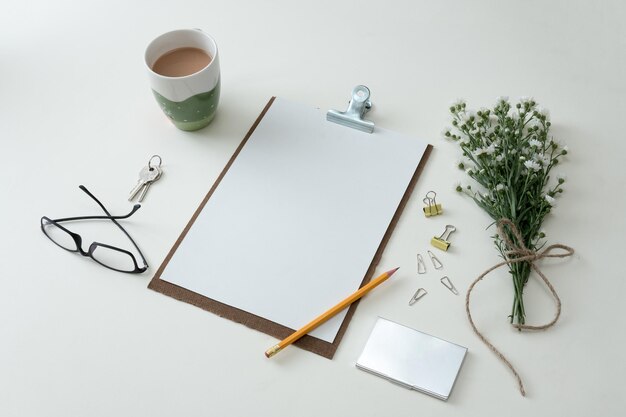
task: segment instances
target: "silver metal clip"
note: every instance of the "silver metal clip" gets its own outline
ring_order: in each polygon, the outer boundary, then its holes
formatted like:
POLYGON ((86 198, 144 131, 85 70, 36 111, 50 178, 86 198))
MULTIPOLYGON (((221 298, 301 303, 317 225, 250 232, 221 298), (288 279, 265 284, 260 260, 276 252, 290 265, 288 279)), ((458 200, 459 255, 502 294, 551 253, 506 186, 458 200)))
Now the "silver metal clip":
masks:
POLYGON ((417 268, 418 274, 424 274, 426 273, 426 269, 424 261, 421 255, 421 254, 418 253, 417 256, 417 268))
POLYGON ((429 250, 427 252, 432 262, 435 269, 439 269, 443 268, 443 266, 442 264, 434 254, 429 250))
POLYGON ((451 281, 448 276, 444 276, 440 280, 443 285, 453 293, 456 295, 460 295, 459 294, 457 290, 451 281))
POLYGON ((372 133, 374 129, 374 123, 371 121, 363 119, 363 116, 371 109, 372 105, 370 98, 370 91, 365 85, 357 85, 352 91, 352 98, 346 111, 344 112, 332 109, 327 112, 327 120, 333 122, 369 133, 372 133))
POLYGON ((409 306, 411 306, 417 302, 420 299, 427 294, 427 291, 423 288, 419 288, 415 293, 409 302, 409 306))

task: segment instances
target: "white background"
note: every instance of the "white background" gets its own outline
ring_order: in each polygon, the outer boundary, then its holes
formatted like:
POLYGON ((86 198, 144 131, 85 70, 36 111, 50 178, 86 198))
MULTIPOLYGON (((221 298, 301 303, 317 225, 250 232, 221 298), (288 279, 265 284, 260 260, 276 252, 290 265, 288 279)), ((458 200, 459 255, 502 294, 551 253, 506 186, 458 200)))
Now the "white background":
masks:
MULTIPOLYGON (((616 416, 624 411, 624 280, 623 250, 626 171, 623 120, 626 96, 626 5, 619 1, 453 1, 177 2, 45 1, 4 2, 0 16, 0 263, 0 416, 222 415, 361 415, 513 415, 616 416), (397 276, 362 300, 333 361, 292 347, 269 361, 262 352, 276 342, 273 338, 146 289, 148 281, 269 97, 275 95, 325 109, 346 106, 352 86, 361 83, 370 87, 375 108, 370 116, 378 125, 430 140, 436 147, 380 263, 402 267, 397 276), (541 263, 563 300, 563 316, 555 328, 539 333, 519 333, 507 326, 513 288, 504 269, 489 276, 472 297, 478 327, 518 366, 529 395, 522 399, 510 373, 473 334, 465 317, 463 296, 449 294, 431 267, 426 277, 415 274, 415 254, 429 249, 428 240, 450 222, 457 227, 451 251, 440 256, 445 272, 463 293, 472 279, 499 259, 490 241, 489 219, 473 202, 453 192, 454 181, 464 177, 454 167, 456 148, 440 140, 440 131, 449 123, 448 104, 459 96, 468 99, 470 107, 491 106, 498 95, 531 95, 552 112, 554 136, 568 144, 571 152, 562 168, 569 181, 557 208, 544 224, 550 241, 574 246, 575 258, 541 263), (216 38, 221 52, 222 100, 213 125, 194 134, 177 131, 162 115, 149 90, 141 56, 149 41, 168 29, 201 27, 216 38), (132 206, 125 200, 141 167, 154 152, 163 156, 165 175, 149 192, 144 205, 126 225, 147 255, 151 270, 140 277, 116 273, 54 247, 39 231, 39 217, 98 214, 97 208, 76 186, 86 184, 113 212, 123 213, 132 206), (468 347, 470 351, 448 403, 399 387, 355 369, 354 364, 378 315, 468 347), (423 195, 433 188, 446 211, 442 218, 425 219, 421 212, 423 195), (420 285, 430 293, 411 308, 406 302, 420 285)), ((550 320, 554 306, 544 288, 533 279, 525 291, 529 323, 550 320)), ((87 240, 104 240, 109 229, 83 228, 87 240)))

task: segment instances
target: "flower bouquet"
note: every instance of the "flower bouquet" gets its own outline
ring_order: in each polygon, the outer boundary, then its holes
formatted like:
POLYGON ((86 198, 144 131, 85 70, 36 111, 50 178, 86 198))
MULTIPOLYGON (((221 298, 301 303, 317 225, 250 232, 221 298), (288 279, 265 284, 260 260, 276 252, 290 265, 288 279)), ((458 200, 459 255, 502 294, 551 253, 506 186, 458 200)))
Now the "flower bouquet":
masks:
POLYGON ((512 106, 507 97, 498 98, 493 109, 468 110, 465 101, 459 101, 451 105, 452 128, 444 130, 444 136, 459 145, 462 155, 458 165, 476 183, 468 185, 457 184, 456 190, 470 196, 479 206, 485 210, 498 226, 498 233, 493 236, 494 242, 504 261, 488 270, 472 283, 466 296, 466 309, 471 325, 476 333, 511 369, 517 378, 521 393, 525 393, 520 377, 503 355, 477 330, 470 313, 469 304, 471 290, 486 274, 503 265, 507 265, 513 281, 514 294, 510 322, 519 329, 541 329, 549 327, 557 321, 560 313, 560 301, 552 285, 535 265, 535 261, 544 257, 563 257, 573 255, 573 249, 563 245, 552 245, 539 252, 544 247, 546 234, 542 229, 543 219, 556 207, 556 199, 563 191, 564 177, 559 174, 554 181, 551 177, 552 170, 568 152, 568 148, 553 140, 549 133, 551 125, 548 112, 538 106, 532 98, 523 98, 512 106), (542 326, 530 326, 525 324, 526 313, 524 305, 523 292, 532 270, 536 271, 549 288, 557 303, 557 313, 552 322, 542 326), (555 249, 564 250, 559 254, 550 253, 555 249))
MULTIPOLYGON (((475 112, 467 109, 464 100, 450 106, 453 130, 445 130, 444 136, 458 143, 463 154, 457 166, 477 182, 477 186, 458 184, 455 189, 468 195, 496 221, 509 218, 519 231, 527 248, 534 251, 541 248, 546 235, 542 228, 543 219, 556 205, 556 197, 563 192, 565 177, 560 176, 550 185, 550 173, 559 162, 560 158, 568 153, 567 147, 555 142, 549 135, 550 124, 548 112, 538 106, 534 99, 524 98, 512 107, 507 98, 499 98, 493 110, 483 108, 475 112)), ((513 304, 510 319, 512 323, 525 324, 525 311, 523 299, 523 290, 532 269, 527 261, 509 264, 514 286, 513 304)), ((506 257, 507 248, 501 236, 495 234, 494 242, 502 257, 506 257)))

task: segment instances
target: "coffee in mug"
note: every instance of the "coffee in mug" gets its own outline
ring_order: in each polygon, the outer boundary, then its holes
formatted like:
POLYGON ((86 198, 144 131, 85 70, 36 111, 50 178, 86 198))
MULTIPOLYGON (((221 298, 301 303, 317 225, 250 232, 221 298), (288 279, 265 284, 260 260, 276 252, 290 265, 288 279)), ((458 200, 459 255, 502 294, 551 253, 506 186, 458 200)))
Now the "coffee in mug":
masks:
POLYGON ((175 49, 164 54, 156 60, 152 67, 153 71, 161 75, 171 77, 180 77, 190 75, 200 71, 204 68, 211 62, 212 58, 208 53, 201 49, 190 47, 184 47, 175 49))
POLYGON ((220 72, 217 46, 213 38, 198 29, 184 29, 166 33, 153 40, 146 49, 145 60, 153 93, 159 105, 177 128, 188 131, 198 130, 208 125, 214 118, 219 100, 220 90, 220 72))

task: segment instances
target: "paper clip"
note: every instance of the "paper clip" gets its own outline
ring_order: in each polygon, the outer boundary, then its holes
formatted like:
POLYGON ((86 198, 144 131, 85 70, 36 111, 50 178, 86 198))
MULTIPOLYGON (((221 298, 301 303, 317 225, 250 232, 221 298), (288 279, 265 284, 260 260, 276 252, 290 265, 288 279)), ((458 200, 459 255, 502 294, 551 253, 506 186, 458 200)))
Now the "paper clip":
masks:
POLYGON ((451 225, 446 225, 445 231, 443 232, 441 236, 437 237, 433 237, 431 240, 431 244, 435 247, 444 251, 447 251, 451 243, 448 241, 450 234, 456 230, 455 226, 451 225))
POLYGON ((443 266, 442 264, 433 253, 429 250, 428 249, 428 254, 432 262, 435 269, 439 269, 443 268, 443 266))
POLYGON ((421 254, 418 253, 417 256, 417 268, 418 274, 424 274, 426 273, 426 269, 424 261, 421 255, 421 254))
POLYGON ((442 205, 436 202, 436 193, 433 191, 429 191, 423 201, 427 205, 423 209, 425 216, 428 217, 435 216, 443 213, 442 205))
POLYGON ((457 290, 451 281, 448 276, 444 276, 440 280, 443 285, 453 293, 456 295, 460 295, 459 294, 457 290))
POLYGON ((417 302, 420 299, 427 294, 427 291, 423 288, 419 288, 415 293, 409 302, 409 306, 411 306, 417 302))

